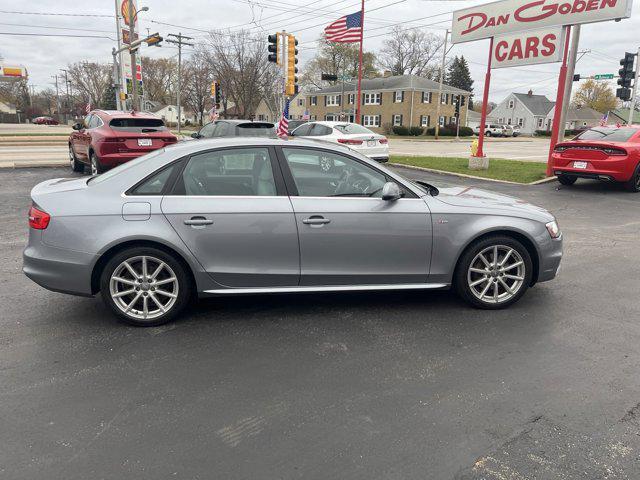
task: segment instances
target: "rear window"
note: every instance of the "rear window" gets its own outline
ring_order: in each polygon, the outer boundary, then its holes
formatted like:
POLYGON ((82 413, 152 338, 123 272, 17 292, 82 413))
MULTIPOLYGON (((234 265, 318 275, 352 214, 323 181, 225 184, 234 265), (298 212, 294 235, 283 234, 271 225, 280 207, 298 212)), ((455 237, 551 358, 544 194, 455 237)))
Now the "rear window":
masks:
POLYGON ((237 125, 239 132, 239 136, 254 137, 270 137, 275 136, 275 132, 274 125, 269 123, 247 123, 237 125))
POLYGON ((372 131, 360 125, 356 124, 342 124, 340 125, 335 125, 334 128, 340 132, 346 134, 375 134, 372 131))
POLYGON ((574 140, 612 141, 610 142, 626 142, 637 133, 640 129, 627 127, 619 128, 595 127, 587 130, 578 135, 574 140))
POLYGON ((109 126, 114 129, 121 130, 137 131, 150 129, 153 130, 163 130, 165 127, 163 120, 151 118, 115 118, 110 121, 109 126))

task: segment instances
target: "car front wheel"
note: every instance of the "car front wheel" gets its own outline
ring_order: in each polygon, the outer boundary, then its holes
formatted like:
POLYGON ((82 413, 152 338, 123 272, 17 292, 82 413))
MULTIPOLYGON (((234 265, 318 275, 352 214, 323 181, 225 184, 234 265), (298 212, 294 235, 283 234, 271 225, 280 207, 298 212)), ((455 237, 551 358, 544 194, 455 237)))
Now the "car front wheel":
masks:
POLYGON ((142 247, 128 249, 118 253, 108 261, 102 273, 100 286, 103 299, 108 307, 124 322, 136 326, 157 326, 166 323, 175 318, 188 303, 191 289, 189 278, 182 264, 166 252, 155 248, 142 247))
POLYGON ((524 294, 531 283, 532 275, 532 260, 526 248, 518 241, 513 238, 505 236, 492 236, 476 242, 469 247, 462 256, 456 270, 454 281, 457 293, 468 303, 477 308, 494 310, 508 307, 519 300, 524 294))
POLYGON ((91 175, 94 176, 98 175, 104 172, 105 170, 100 161, 95 153, 96 152, 91 151, 89 155, 91 172, 91 175))

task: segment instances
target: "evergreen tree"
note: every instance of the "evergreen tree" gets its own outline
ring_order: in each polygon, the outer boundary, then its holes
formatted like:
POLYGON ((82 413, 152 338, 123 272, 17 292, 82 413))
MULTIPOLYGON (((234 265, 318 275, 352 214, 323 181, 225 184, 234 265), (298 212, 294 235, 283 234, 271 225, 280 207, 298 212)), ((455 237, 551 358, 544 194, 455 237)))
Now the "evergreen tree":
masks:
MULTIPOLYGON (((446 79, 445 83, 449 85, 466 91, 473 92, 473 85, 474 82, 471 76, 467 61, 463 56, 460 57, 456 56, 450 64, 446 75, 446 79)), ((472 108, 473 106, 472 98, 474 97, 472 92, 469 99, 469 107, 472 108)))
POLYGON ((116 110, 117 107, 116 102, 116 91, 113 85, 109 85, 105 90, 100 102, 99 108, 107 110, 116 110))

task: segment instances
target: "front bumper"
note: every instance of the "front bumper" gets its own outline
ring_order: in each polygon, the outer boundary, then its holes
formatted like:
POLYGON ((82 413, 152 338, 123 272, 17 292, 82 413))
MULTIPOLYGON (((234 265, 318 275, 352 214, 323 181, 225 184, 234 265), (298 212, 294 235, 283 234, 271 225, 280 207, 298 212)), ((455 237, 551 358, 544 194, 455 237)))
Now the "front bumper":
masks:
POLYGON ((91 287, 91 274, 97 257, 92 254, 48 246, 33 237, 40 237, 39 232, 32 232, 29 243, 23 252, 23 273, 37 284, 49 290, 62 293, 84 296, 92 296, 91 287))
POLYGON ((550 239, 549 243, 546 244, 541 251, 540 257, 538 277, 537 283, 549 281, 555 278, 559 271, 563 253, 563 237, 562 235, 557 239, 550 239))

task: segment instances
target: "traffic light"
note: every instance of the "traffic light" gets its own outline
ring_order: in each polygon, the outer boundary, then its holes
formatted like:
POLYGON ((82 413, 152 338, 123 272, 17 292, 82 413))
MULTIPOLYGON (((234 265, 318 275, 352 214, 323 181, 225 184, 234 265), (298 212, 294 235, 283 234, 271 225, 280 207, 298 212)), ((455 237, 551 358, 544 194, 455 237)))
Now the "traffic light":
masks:
POLYGON ((159 35, 159 33, 155 33, 149 36, 145 40, 148 46, 152 46, 161 47, 160 43, 164 40, 162 36, 159 35))
POLYGON ((298 42, 292 34, 288 34, 287 51, 287 63, 286 78, 285 95, 289 96, 293 96, 298 93, 298 88, 297 83, 298 79, 296 75, 298 73, 298 69, 296 66, 298 62, 297 56, 298 52, 297 46, 298 42))
POLYGON ((269 51, 268 60, 270 62, 279 65, 281 64, 280 59, 279 44, 280 34, 274 34, 268 36, 268 53, 269 51))
POLYGON ((619 71, 619 75, 620 77, 617 83, 622 87, 617 90, 617 97, 624 101, 630 100, 631 96, 631 90, 632 84, 635 78, 634 64, 635 62, 635 54, 626 52, 624 58, 619 62, 622 67, 619 71))
POLYGON ((577 82, 581 81, 581 74, 574 74, 573 78, 573 82, 577 82))
POLYGON ((454 96, 455 115, 456 119, 460 117, 460 99, 461 97, 459 95, 455 97, 454 96))
POLYGON ((221 101, 221 87, 219 82, 214 80, 211 85, 211 97, 217 109, 218 108, 219 108, 221 101))

